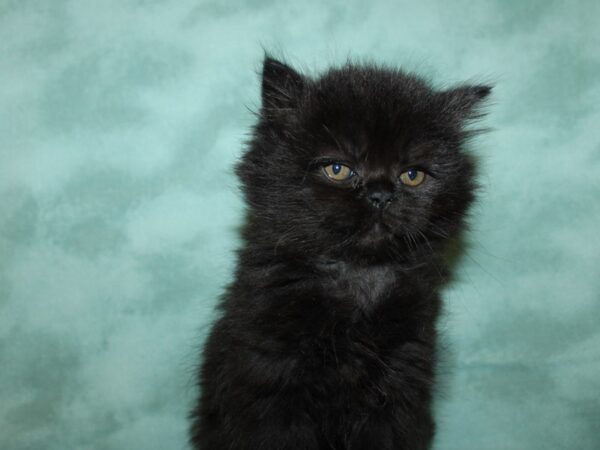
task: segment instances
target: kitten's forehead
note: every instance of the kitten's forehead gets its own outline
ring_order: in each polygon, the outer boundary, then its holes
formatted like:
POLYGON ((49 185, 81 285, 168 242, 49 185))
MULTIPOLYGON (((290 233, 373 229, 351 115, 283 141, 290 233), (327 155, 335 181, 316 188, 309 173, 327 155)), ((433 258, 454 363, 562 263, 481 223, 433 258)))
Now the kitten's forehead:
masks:
POLYGON ((385 122, 386 117, 382 117, 381 122, 374 124, 368 122, 368 117, 353 115, 347 121, 342 114, 337 122, 324 122, 318 135, 318 142, 314 149, 318 156, 329 157, 337 157, 343 160, 368 163, 370 165, 388 165, 416 161, 434 156, 444 144, 421 123, 411 123, 405 119, 393 122, 385 122))
POLYGON ((330 147, 334 145, 343 152, 359 160, 367 157, 388 156, 390 152, 395 154, 407 152, 425 152, 430 145, 423 145, 435 137, 435 126, 438 121, 433 92, 421 82, 394 71, 355 68, 351 67, 330 72, 313 85, 312 101, 307 107, 307 127, 309 132, 317 136, 330 147))

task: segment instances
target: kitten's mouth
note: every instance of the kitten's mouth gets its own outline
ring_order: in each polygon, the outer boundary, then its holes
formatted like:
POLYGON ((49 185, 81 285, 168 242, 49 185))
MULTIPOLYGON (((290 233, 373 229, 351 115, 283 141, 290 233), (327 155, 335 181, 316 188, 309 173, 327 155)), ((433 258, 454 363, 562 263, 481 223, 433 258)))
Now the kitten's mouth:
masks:
POLYGON ((387 234, 391 232, 391 229, 389 225, 384 222, 383 218, 380 218, 380 220, 374 223, 372 227, 371 228, 372 232, 387 234))
POLYGON ((393 236, 392 230, 390 226, 384 222, 382 217, 381 217, 376 221, 365 231, 360 239, 362 246, 369 247, 374 249, 387 242, 393 236))
POLYGON ((394 215, 389 212, 390 211, 384 210, 380 210, 379 215, 378 213, 372 222, 371 230, 381 233, 385 234, 389 234, 393 232, 393 226, 391 222, 395 221, 394 220, 394 215))

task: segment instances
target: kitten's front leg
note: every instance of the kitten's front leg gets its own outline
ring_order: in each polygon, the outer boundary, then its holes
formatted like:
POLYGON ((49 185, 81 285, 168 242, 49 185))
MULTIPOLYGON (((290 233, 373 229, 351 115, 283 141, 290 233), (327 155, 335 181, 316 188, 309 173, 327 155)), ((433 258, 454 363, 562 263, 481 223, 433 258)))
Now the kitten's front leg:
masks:
POLYGON ((206 408, 196 425, 197 433, 192 440, 195 449, 208 450, 320 450, 317 427, 307 414, 302 400, 293 394, 283 392, 276 395, 264 396, 240 392, 237 388, 237 395, 242 394, 242 398, 229 397, 220 405, 213 405, 206 408))
POLYGON ((428 411, 423 410, 409 416, 405 413, 396 414, 389 412, 373 415, 363 423, 361 427, 352 434, 346 447, 350 450, 396 450, 400 449, 413 450, 430 450, 434 432, 434 427, 431 415, 428 411))

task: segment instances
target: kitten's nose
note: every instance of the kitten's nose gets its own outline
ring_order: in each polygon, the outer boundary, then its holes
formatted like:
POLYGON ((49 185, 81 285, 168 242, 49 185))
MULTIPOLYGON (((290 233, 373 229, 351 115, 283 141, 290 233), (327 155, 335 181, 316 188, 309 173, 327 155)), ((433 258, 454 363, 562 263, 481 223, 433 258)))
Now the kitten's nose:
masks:
POLYGON ((386 207, 390 203, 392 199, 392 192, 385 190, 376 190, 378 191, 371 192, 368 196, 368 200, 376 207, 382 209, 386 207))

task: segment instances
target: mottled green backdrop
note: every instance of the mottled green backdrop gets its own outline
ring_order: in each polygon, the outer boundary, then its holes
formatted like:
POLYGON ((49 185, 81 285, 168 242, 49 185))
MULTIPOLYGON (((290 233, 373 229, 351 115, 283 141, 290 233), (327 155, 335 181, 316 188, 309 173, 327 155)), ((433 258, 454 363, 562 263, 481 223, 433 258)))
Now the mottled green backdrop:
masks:
POLYGON ((264 47, 309 73, 353 57, 406 67, 426 75, 440 86, 466 79, 496 83, 487 125, 495 129, 472 146, 482 162, 484 189, 474 215, 470 254, 461 264, 458 282, 447 293, 447 313, 442 325, 449 347, 445 392, 437 402, 439 431, 435 450, 591 450, 600 448, 600 3, 596 1, 391 1, 324 1, 73 0, 0 0, 0 448, 4 450, 129 449, 185 450, 186 410, 195 394, 193 380, 197 351, 210 324, 215 298, 230 277, 243 207, 231 171, 259 101, 258 71, 264 47))

